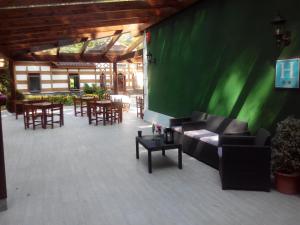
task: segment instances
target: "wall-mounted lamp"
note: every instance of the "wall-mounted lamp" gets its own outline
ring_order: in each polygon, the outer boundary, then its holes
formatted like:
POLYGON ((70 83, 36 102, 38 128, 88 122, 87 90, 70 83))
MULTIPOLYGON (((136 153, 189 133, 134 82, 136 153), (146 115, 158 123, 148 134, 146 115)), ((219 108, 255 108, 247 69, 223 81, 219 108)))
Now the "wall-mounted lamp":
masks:
POLYGON ((276 40, 277 45, 280 47, 284 47, 289 45, 291 41, 291 32, 286 30, 286 20, 278 13, 277 15, 271 22, 274 28, 274 36, 276 40))
POLYGON ((155 64, 156 62, 156 60, 150 51, 149 53, 148 51, 147 56, 147 60, 149 64, 153 64, 151 63, 155 64))

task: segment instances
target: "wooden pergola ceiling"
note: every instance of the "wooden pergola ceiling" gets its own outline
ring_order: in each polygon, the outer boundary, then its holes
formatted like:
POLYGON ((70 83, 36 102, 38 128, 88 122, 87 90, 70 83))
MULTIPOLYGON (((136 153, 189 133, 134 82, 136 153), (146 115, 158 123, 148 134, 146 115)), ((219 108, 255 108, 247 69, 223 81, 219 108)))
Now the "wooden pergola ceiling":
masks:
POLYGON ((141 32, 147 28, 197 1, 198 0, 126 0, 101 0, 46 0, 42 1, 38 0, 4 0, 0 2, 0 52, 4 53, 7 57, 17 60, 60 61, 89 61, 94 62, 105 61, 113 61, 121 59, 126 60, 126 56, 138 57, 141 51, 131 54, 142 41, 141 32), (122 34, 129 32, 135 37, 133 43, 124 51, 113 52, 111 50, 122 35, 122 34), (91 40, 106 37, 111 37, 104 50, 90 54, 86 54, 88 46, 91 40), (74 54, 70 54, 60 53, 59 49, 63 46, 83 42, 81 52, 74 54), (35 52, 54 48, 58 49, 56 55, 36 55, 35 52))

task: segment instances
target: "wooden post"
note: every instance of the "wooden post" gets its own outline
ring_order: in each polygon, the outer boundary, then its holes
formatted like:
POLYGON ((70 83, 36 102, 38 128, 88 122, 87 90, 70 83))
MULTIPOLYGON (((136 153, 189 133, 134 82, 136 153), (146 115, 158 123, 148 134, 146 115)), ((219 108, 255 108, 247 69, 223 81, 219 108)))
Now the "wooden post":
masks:
MULTIPOLYGON (((5 165, 4 152, 3 141, 2 122, 1 113, 1 109, 0 111, 0 212, 6 210, 7 208, 7 204, 6 200, 7 196, 6 182, 5 165)), ((0 107, 6 103, 6 97, 2 95, 0 95, 0 107)))
POLYGON ((13 105, 12 108, 13 112, 16 112, 15 104, 16 98, 16 86, 14 70, 14 61, 10 59, 9 62, 9 67, 10 79, 11 95, 11 101, 13 105))
POLYGON ((119 90, 118 85, 118 79, 117 66, 117 62, 113 62, 113 76, 114 90, 114 94, 118 94, 118 88, 119 90))

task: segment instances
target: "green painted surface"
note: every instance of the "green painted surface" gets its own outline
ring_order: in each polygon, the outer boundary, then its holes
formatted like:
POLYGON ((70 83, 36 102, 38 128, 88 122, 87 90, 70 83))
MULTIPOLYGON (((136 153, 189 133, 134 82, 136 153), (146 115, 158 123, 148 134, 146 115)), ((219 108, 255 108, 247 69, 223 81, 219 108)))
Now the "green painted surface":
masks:
POLYGON ((264 127, 273 130, 278 121, 291 114, 300 117, 300 90, 280 90, 274 88, 275 72, 275 61, 279 58, 300 57, 300 42, 298 42, 300 33, 300 23, 296 6, 300 4, 297 0, 288 0, 284 2, 267 0, 268 1, 246 1, 230 0, 226 1, 204 0, 196 4, 192 7, 178 14, 151 28, 151 42, 147 47, 156 58, 156 64, 151 64, 148 69, 149 79, 149 109, 158 112, 172 116, 177 117, 190 115, 192 110, 201 110, 213 114, 222 115, 240 119, 249 122, 250 129, 254 131, 260 127, 264 127), (276 47, 270 22, 279 8, 288 21, 288 26, 292 33, 292 44, 283 50, 276 47))

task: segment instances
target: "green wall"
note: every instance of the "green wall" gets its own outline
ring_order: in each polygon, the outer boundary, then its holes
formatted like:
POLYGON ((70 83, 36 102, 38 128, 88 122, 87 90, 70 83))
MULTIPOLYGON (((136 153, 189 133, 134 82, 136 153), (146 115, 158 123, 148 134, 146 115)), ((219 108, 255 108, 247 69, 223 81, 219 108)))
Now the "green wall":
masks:
POLYGON ((147 47, 156 58, 156 64, 150 64, 148 68, 149 84, 149 109, 157 112, 176 117, 187 116, 195 109, 214 114, 238 118, 249 123, 250 129, 254 131, 261 126, 273 131, 277 121, 284 119, 288 115, 300 116, 299 90, 280 90, 274 88, 275 72, 275 60, 281 58, 296 57, 300 56, 300 30, 299 9, 300 3, 296 0, 277 1, 267 0, 263 1, 215 0, 202 0, 191 7, 149 29, 151 33, 151 41, 147 47), (282 50, 276 46, 273 36, 273 30, 270 22, 279 10, 288 22, 288 27, 292 32, 292 44, 282 50))

